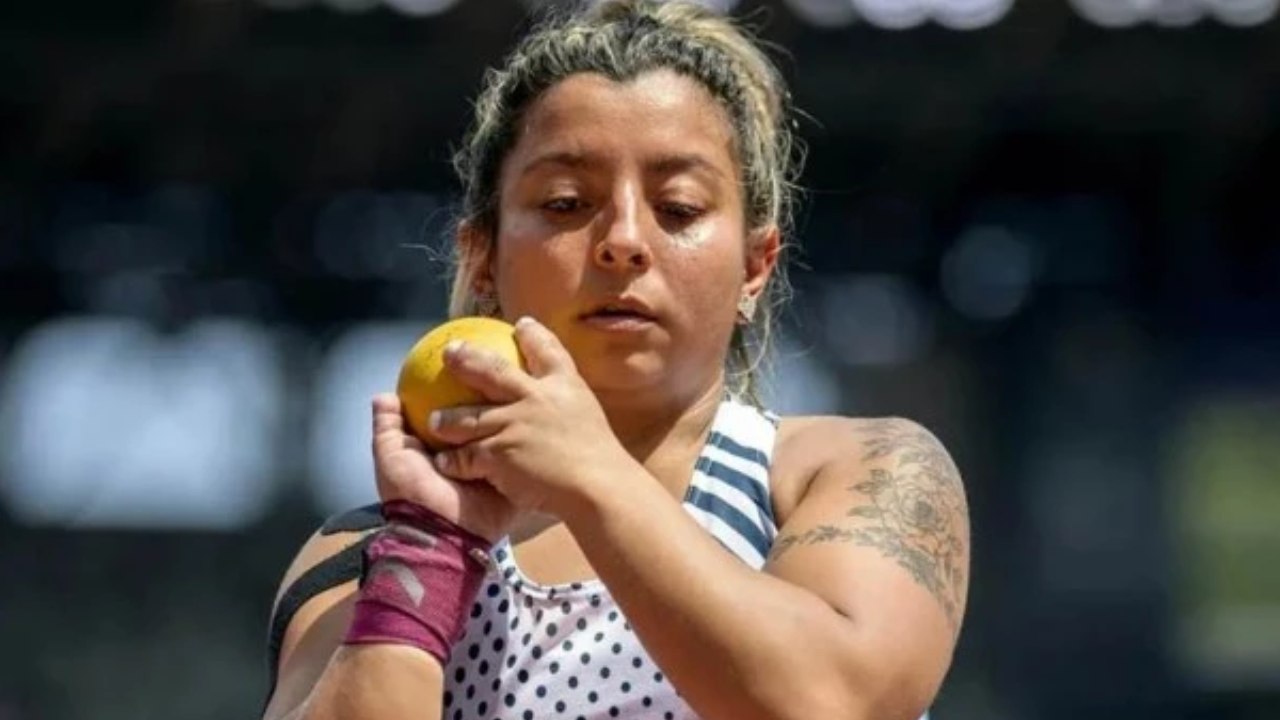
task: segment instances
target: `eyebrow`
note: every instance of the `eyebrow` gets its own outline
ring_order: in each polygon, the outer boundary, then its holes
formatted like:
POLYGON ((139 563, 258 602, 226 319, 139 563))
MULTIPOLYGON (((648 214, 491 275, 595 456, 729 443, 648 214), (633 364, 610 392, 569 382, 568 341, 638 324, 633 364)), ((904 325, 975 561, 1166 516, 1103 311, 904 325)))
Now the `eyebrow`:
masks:
MULTIPOLYGON (((699 171, 724 180, 724 172, 703 156, 695 153, 669 153, 646 163, 646 172, 668 175, 694 171, 699 171)), ((579 169, 600 162, 595 154, 572 151, 550 151, 534 157, 521 168, 520 176, 525 176, 545 166, 579 169)))
POLYGON ((552 151, 537 155, 521 168, 520 174, 525 175, 544 166, 560 166, 572 168, 580 167, 589 163, 589 157, 584 154, 572 151, 552 151))
POLYGON ((651 169, 662 174, 675 174, 693 171, 702 171, 719 178, 724 179, 724 173, 718 167, 701 155, 694 153, 675 153, 663 156, 650 165, 651 169))

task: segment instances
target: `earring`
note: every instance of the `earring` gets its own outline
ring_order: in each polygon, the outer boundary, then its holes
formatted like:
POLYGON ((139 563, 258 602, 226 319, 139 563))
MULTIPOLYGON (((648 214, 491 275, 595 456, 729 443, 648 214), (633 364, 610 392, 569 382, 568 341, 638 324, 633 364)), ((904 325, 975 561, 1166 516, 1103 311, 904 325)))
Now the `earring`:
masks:
POLYGON ((743 293, 739 300, 737 308, 738 320, 740 324, 748 324, 753 320, 757 307, 757 300, 754 295, 747 293, 743 293))
POLYGON ((476 293, 474 301, 475 309, 476 314, 483 317, 497 317, 500 313, 500 306, 496 294, 491 291, 482 291, 476 293))

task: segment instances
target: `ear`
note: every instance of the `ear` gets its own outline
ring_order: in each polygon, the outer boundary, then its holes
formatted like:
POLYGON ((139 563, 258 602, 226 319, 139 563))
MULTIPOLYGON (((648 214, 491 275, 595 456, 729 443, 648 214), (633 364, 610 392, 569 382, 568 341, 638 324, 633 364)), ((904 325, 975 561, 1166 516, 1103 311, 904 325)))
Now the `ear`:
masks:
POLYGON ((462 221, 458 226, 455 239, 460 271, 469 279, 473 291, 492 291, 495 284, 493 269, 495 259, 491 234, 467 221, 462 221))
POLYGON ((770 226, 753 232, 749 236, 745 256, 744 279, 742 292, 756 298, 762 293, 778 262, 781 250, 781 232, 777 226, 770 226))

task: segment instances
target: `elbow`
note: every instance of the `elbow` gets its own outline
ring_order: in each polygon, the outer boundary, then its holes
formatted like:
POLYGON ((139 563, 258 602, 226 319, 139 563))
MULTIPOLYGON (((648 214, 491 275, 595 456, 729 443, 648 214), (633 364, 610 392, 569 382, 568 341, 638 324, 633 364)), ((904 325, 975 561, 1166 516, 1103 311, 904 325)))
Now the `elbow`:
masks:
POLYGON ((798 629, 790 628, 745 667, 738 666, 739 687, 747 690, 725 706, 726 714, 706 713, 707 717, 760 720, 920 720, 926 715, 941 686, 950 661, 909 640, 884 632, 869 632, 842 617, 836 622, 807 622, 798 629))

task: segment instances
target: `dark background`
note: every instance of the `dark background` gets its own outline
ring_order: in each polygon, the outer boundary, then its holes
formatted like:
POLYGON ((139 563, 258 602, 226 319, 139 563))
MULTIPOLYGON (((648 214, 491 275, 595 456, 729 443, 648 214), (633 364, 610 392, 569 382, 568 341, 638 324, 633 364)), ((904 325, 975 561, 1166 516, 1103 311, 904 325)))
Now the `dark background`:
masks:
MULTIPOLYGON (((1280 154, 1280 29, 1271 0, 1021 0, 989 17, 962 11, 1003 5, 985 0, 777 0, 736 6, 784 49, 809 154, 792 277, 798 290, 774 370, 774 404, 784 410, 906 415, 926 423, 948 444, 967 477, 974 512, 972 610, 952 674, 934 712, 939 720, 1280 719, 1280 204, 1274 182, 1280 154), (909 28, 912 7, 933 5, 936 18, 909 28)), ((407 344, 444 313, 441 250, 455 188, 447 164, 485 65, 498 60, 526 16, 517 0, 458 0, 439 14, 412 17, 367 0, 280 10, 243 0, 27 0, 0 5, 0 568, 0 720, 255 717, 265 686, 263 632, 277 577, 320 516, 372 498, 365 438, 367 395, 389 387, 407 344)))

